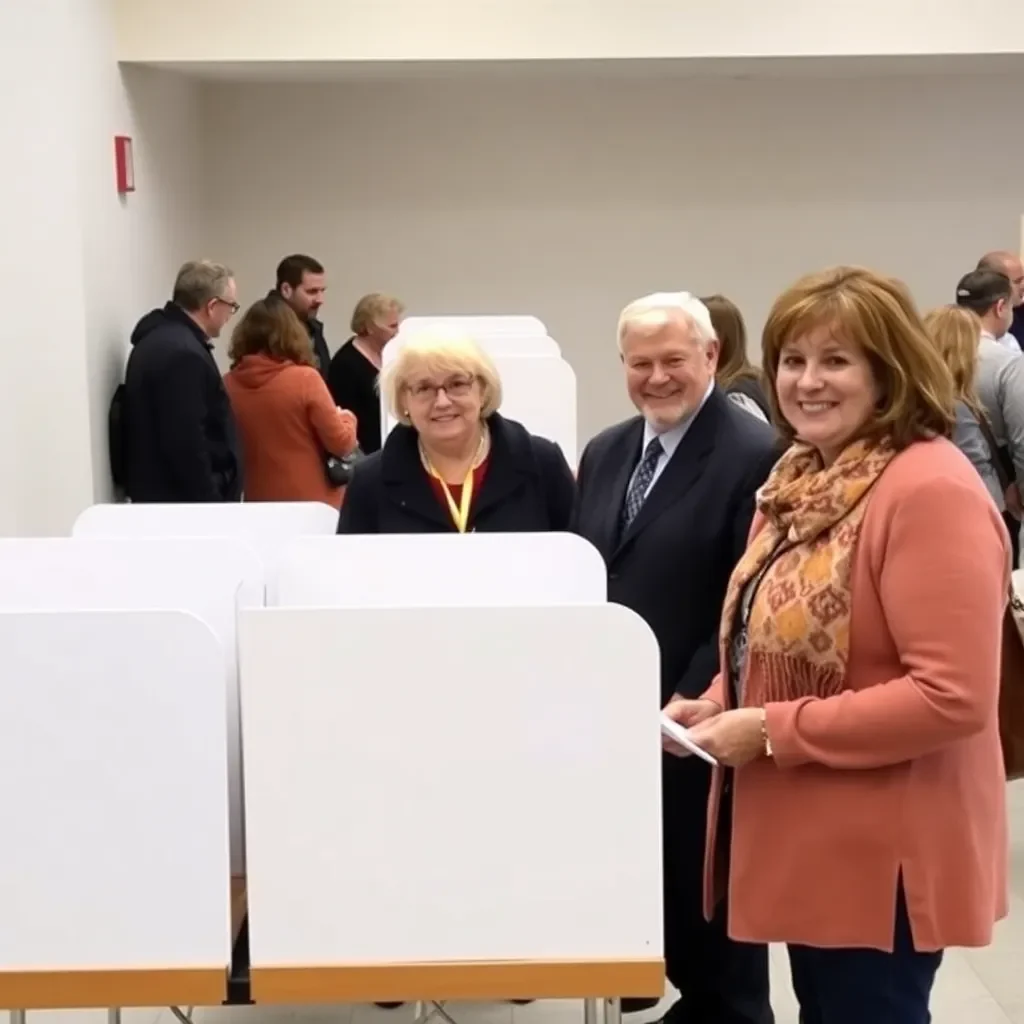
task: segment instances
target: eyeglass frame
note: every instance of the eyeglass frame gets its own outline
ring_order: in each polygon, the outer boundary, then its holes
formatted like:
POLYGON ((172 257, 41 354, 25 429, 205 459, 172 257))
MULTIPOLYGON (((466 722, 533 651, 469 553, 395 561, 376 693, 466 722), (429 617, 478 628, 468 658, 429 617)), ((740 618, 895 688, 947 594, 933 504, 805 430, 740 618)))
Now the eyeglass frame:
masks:
POLYGON ((456 400, 468 396, 474 384, 479 382, 479 376, 470 374, 465 377, 457 379, 451 379, 439 385, 424 382, 414 388, 410 383, 403 385, 404 390, 418 401, 435 402, 442 390, 450 400, 456 400))

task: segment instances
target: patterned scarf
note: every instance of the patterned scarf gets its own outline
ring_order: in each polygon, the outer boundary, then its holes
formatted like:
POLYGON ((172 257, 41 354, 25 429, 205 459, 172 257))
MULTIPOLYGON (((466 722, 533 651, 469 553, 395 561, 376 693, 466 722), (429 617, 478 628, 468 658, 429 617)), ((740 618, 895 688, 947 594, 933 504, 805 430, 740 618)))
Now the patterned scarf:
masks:
POLYGON ((746 655, 749 670, 742 703, 748 707, 809 696, 828 697, 843 690, 848 659, 851 604, 850 578, 854 552, 868 503, 863 500, 896 452, 888 444, 853 443, 826 469, 815 449, 797 443, 782 457, 758 495, 758 509, 767 519, 731 576, 722 620, 721 647, 725 666, 738 610, 746 585, 764 571, 749 614, 746 655))

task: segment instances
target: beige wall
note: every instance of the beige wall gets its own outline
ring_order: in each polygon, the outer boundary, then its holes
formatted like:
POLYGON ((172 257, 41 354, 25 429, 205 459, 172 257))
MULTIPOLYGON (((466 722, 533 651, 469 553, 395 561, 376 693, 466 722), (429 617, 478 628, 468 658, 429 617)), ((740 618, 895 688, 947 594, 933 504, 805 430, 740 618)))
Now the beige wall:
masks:
POLYGON ((207 231, 202 248, 236 267, 245 300, 269 287, 275 262, 288 251, 309 251, 329 269, 328 336, 334 347, 345 339, 349 307, 365 290, 394 290, 418 313, 535 313, 545 320, 579 375, 582 439, 626 412, 613 335, 617 310, 631 298, 654 289, 722 290, 742 304, 755 335, 774 295, 801 272, 839 262, 865 263, 905 277, 924 305, 950 300, 955 282, 986 248, 1018 245, 1024 198, 1024 133, 1014 131, 1024 79, 932 78, 853 80, 601 79, 527 76, 516 80, 477 78, 294 86, 210 85, 204 95, 207 231))
POLYGON ((0 376, 0 424, 6 442, 0 447, 0 534, 63 535, 83 508, 111 494, 107 449, 107 408, 122 366, 129 331, 142 310, 167 298, 175 267, 198 245, 196 229, 201 217, 198 93, 195 84, 164 72, 133 68, 123 79, 114 58, 113 28, 106 0, 34 0, 30 5, 0 5, 0 85, 10 99, 0 117, 0 182, 4 217, 0 234, 0 296, 6 314, 0 332, 4 371, 0 376), (114 135, 133 136, 138 192, 124 199, 115 193, 114 135))

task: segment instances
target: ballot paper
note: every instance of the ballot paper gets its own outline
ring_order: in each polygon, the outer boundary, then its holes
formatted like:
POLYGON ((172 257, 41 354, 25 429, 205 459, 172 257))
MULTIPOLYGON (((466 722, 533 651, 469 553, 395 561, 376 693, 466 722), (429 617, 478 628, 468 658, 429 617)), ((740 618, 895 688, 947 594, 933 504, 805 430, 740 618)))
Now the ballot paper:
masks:
POLYGON ((718 765, 717 760, 710 754, 699 746, 691 739, 689 730, 674 721, 662 712, 661 717, 661 732, 686 750, 712 765, 718 765))

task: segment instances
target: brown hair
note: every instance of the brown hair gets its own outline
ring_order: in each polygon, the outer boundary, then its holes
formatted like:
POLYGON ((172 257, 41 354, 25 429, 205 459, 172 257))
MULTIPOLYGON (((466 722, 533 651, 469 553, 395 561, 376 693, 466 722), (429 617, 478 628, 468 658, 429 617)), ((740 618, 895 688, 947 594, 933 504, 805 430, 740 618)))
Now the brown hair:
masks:
POLYGON ((868 357, 881 393, 877 416, 865 427, 864 436, 890 440, 898 450, 917 440, 950 435, 955 418, 955 396, 952 376, 930 339, 905 284, 861 267, 838 267, 805 276, 780 295, 773 305, 764 329, 762 345, 763 361, 773 410, 781 433, 791 441, 796 435, 780 412, 776 378, 783 347, 817 327, 828 326, 837 337, 861 347, 868 357))
POLYGON ((700 299, 708 310, 720 346, 716 381, 724 391, 738 380, 746 378, 762 383, 762 373, 751 363, 747 354, 747 331, 741 311, 731 300, 719 294, 700 299))
POLYGON ((353 333, 358 336, 365 336, 371 325, 375 323, 377 319, 393 311, 400 316, 404 311, 404 306, 397 298, 381 293, 370 293, 359 299, 353 311, 350 326, 353 333))
POLYGON ((235 367, 247 355, 265 353, 278 360, 289 361, 302 365, 316 366, 316 361, 308 332, 290 306, 283 299, 260 299, 249 307, 233 331, 229 352, 230 366, 235 367))
POLYGON ((930 311, 924 318, 924 324, 938 352, 952 375, 956 398, 964 403, 977 415, 982 408, 975 389, 975 381, 979 346, 982 329, 982 322, 971 310, 954 305, 947 305, 930 311))

